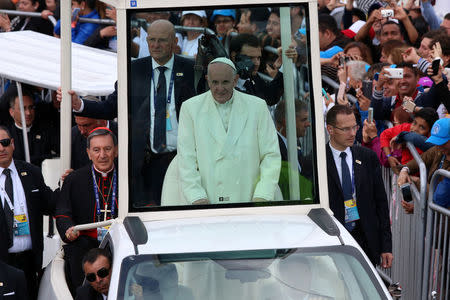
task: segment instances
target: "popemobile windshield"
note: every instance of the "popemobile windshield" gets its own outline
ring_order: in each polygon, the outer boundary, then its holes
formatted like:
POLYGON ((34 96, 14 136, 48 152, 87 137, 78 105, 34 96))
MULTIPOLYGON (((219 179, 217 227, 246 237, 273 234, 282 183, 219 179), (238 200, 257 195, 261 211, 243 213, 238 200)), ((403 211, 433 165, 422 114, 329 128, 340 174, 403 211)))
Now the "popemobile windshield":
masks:
MULTIPOLYGON (((108 230, 100 246, 112 255, 112 265, 108 299, 391 299, 385 286, 370 261, 352 237, 332 215, 328 200, 319 55, 317 1, 269 1, 261 0, 231 1, 201 0, 197 1, 105 0, 106 4, 115 7, 117 14, 117 84, 113 93, 104 102, 93 102, 83 97, 83 115, 118 120, 118 218, 99 224, 85 224, 74 227, 77 231, 106 226, 108 230), (239 33, 229 28, 238 23, 239 33)), ((61 128, 62 136, 70 130, 71 100, 67 92, 70 88, 70 2, 61 0, 62 96, 61 118, 68 122, 61 128)), ((38 299, 72 299, 65 278, 63 253, 59 252, 45 272, 38 299)), ((65 142, 60 153, 70 153, 70 142, 65 142)), ((67 169, 70 159, 62 157, 62 170, 67 169)))

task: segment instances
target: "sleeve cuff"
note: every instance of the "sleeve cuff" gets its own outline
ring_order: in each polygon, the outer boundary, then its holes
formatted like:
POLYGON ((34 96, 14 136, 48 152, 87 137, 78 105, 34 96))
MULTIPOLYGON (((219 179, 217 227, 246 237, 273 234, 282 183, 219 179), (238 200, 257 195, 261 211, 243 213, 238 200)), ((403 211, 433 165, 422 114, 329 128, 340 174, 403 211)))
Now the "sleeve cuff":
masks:
POLYGON ((81 104, 79 109, 77 110, 73 109, 73 112, 78 113, 79 113, 83 112, 84 108, 84 103, 83 99, 80 98, 81 104))

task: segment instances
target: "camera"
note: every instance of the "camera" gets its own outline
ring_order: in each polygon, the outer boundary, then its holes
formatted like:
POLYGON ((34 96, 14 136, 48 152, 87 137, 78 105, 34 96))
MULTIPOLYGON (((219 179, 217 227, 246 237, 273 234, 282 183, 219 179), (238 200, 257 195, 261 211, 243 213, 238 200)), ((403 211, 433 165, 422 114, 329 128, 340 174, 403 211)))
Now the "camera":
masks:
POLYGON ((411 202, 412 200, 412 196, 411 192, 410 183, 406 183, 400 186, 402 192, 403 198, 403 200, 407 202, 411 202))
POLYGON ((381 14, 383 18, 394 17, 394 11, 391 9, 383 9, 382 11, 381 9, 381 14))
POLYGON ((235 64, 237 72, 237 73, 241 79, 247 79, 251 77, 255 66, 252 60, 249 56, 240 54, 238 54, 237 56, 236 54, 235 64))
POLYGON ((385 69, 389 72, 389 76, 387 76, 388 78, 397 79, 402 79, 403 77, 403 68, 387 68, 385 69))

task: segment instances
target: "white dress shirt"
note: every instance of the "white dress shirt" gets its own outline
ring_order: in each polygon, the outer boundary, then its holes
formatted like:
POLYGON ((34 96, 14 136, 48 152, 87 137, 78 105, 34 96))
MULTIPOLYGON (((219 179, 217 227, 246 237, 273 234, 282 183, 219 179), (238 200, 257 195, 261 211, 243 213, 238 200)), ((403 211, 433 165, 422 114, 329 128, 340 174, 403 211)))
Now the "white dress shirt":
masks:
MULTIPOLYGON (((14 214, 17 215, 25 214, 29 225, 29 218, 28 211, 25 194, 18 172, 15 165, 13 160, 8 168, 11 170, 11 177, 13 185, 14 205, 14 214)), ((17 236, 13 235, 13 246, 7 250, 10 253, 16 253, 31 250, 32 246, 31 235, 17 236)), ((6 177, 3 173, 4 168, 0 167, 0 189, 2 205, 8 205, 5 199, 6 190, 5 189, 5 183, 6 177)))
POLYGON ((329 143, 330 147, 331 148, 334 160, 337 170, 341 184, 342 186, 342 175, 341 162, 341 158, 340 156, 341 152, 345 152, 347 154, 346 158, 346 162, 349 168, 351 178, 352 178, 353 181, 353 166, 352 153, 350 147, 346 147, 345 151, 340 151, 336 149, 329 143))

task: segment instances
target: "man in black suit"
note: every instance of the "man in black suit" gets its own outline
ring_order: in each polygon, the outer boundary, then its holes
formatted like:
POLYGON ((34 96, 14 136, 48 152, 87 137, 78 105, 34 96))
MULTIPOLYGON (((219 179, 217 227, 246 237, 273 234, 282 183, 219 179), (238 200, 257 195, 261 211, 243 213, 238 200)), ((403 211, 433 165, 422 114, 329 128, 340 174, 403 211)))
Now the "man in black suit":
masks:
POLYGON ((392 240, 387 199, 381 174, 381 168, 376 154, 369 149, 354 145, 355 138, 358 127, 353 111, 349 106, 337 105, 328 111, 326 119, 328 132, 330 136, 330 141, 326 146, 329 204, 336 217, 347 229, 363 249, 374 265, 379 264, 381 255, 381 267, 390 268, 392 261, 392 240))
POLYGON ((29 299, 26 284, 24 284, 26 281, 25 276, 23 271, 8 265, 1 261, 0 262, 0 299, 23 300, 29 299))
POLYGON ((94 248, 89 250, 83 258, 82 263, 83 268, 86 280, 90 284, 85 284, 77 289, 77 295, 75 300, 103 300, 108 294, 112 268, 112 259, 110 254, 107 250, 100 248, 94 248))
POLYGON ((86 144, 86 140, 90 132, 94 129, 98 127, 105 127, 110 128, 113 133, 117 136, 118 130, 117 123, 113 121, 108 121, 106 120, 89 118, 87 117, 75 116, 75 120, 76 126, 72 127, 72 135, 71 168, 74 170, 81 168, 90 163, 90 161, 86 151, 87 147, 86 144))
POLYGON ((267 82, 257 75, 261 62, 262 50, 258 38, 251 34, 241 34, 231 39, 230 50, 230 57, 236 66, 240 77, 237 84, 237 89, 245 93, 257 96, 265 100, 268 106, 278 103, 283 93, 284 88, 283 83, 283 74, 277 70, 273 81, 267 82), (250 59, 253 68, 246 72, 242 72, 242 66, 246 60, 248 63, 250 59))
MULTIPOLYGON (((178 130, 178 118, 182 102, 192 97, 196 94, 194 86, 194 66, 193 61, 174 54, 177 43, 173 24, 166 20, 157 20, 152 23, 148 30, 148 43, 151 56, 135 60, 131 64, 128 107, 130 140, 129 153, 129 167, 132 175, 129 182, 130 194, 135 206, 154 205, 160 205, 162 185, 168 165, 176 154, 176 142, 178 130), (163 67, 165 76, 159 76, 163 67)), ((72 91, 68 92, 72 95, 72 107, 83 116, 110 120, 117 116, 117 88, 105 101, 101 102, 82 100, 72 91)), ((57 95, 58 101, 62 98, 60 90, 57 95)))
POLYGON ((97 222, 116 218, 118 214, 118 173, 114 161, 117 156, 117 139, 110 129, 101 127, 91 132, 87 139, 87 152, 92 163, 70 173, 64 180, 56 210, 56 223, 59 234, 66 245, 63 246, 65 254, 64 258, 66 262, 66 272, 69 276, 68 285, 73 294, 76 288, 82 284, 83 274, 81 263, 83 257, 87 251, 98 246, 99 242, 106 233, 106 229, 90 230, 80 232, 73 229, 75 225, 97 222))
MULTIPOLYGON (((25 148, 23 138, 23 123, 26 126, 30 156, 30 162, 39 167, 44 159, 55 157, 59 150, 59 133, 51 121, 46 119, 46 115, 41 115, 37 112, 33 93, 28 89, 23 89, 23 100, 25 123, 21 121, 20 103, 17 89, 13 89, 8 100, 9 102, 9 112, 11 119, 7 126, 15 143, 15 150, 13 155, 14 159, 25 160, 25 148)), ((45 103, 39 106, 47 106, 45 103)))
POLYGON ((0 260, 24 271, 30 299, 36 299, 38 290, 38 274, 42 268, 43 246, 43 214, 53 214, 55 205, 50 188, 45 185, 44 180, 39 168, 25 162, 13 159, 14 141, 6 127, 0 126, 0 191, 1 196, 0 221, 0 260))

